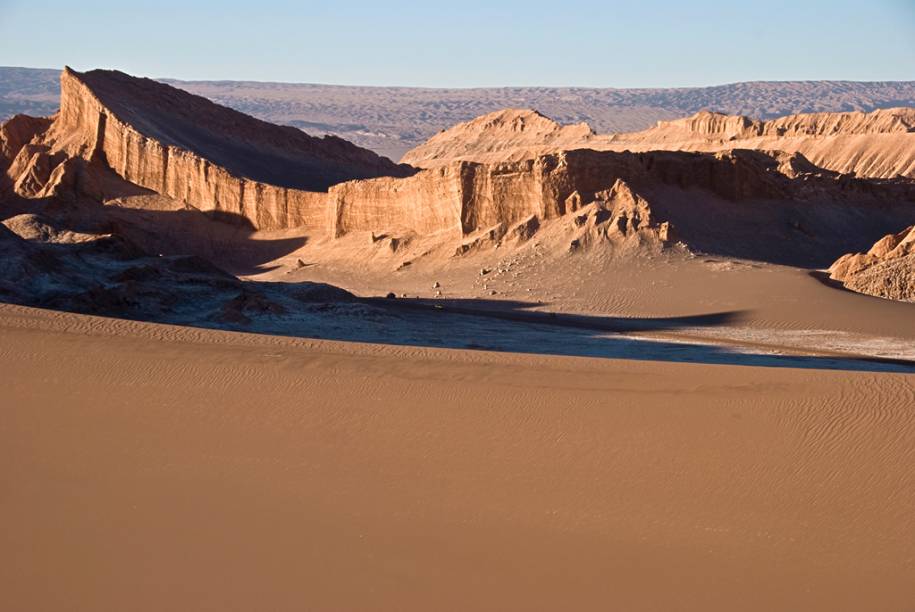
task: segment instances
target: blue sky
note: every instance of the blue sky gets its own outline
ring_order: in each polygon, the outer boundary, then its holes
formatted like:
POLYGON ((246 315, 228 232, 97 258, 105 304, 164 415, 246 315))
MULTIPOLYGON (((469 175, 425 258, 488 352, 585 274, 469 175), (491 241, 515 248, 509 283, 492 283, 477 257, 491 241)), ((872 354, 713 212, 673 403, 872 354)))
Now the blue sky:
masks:
POLYGON ((443 86, 558 85, 610 87, 700 86, 747 80, 843 79, 856 80, 915 80, 915 0, 756 2, 733 0, 606 2, 568 0, 408 2, 397 0, 337 2, 238 1, 230 0, 136 2, 91 0, 0 0, 0 65, 87 69, 97 67, 117 68, 137 75, 194 79, 238 79, 375 85, 443 86))

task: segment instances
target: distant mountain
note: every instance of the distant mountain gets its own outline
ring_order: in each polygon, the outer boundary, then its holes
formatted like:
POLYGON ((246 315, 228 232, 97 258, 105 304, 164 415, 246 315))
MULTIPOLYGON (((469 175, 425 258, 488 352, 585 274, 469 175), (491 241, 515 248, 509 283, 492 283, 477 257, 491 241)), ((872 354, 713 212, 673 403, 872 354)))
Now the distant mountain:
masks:
MULTIPOLYGON (((804 112, 871 110, 903 106, 915 106, 915 81, 892 82, 811 81, 793 82, 748 82, 701 88, 633 89, 519 87, 456 89, 345 86, 237 81, 181 81, 161 79, 170 84, 270 122, 295 126, 313 135, 333 134, 395 159, 441 130, 486 113, 506 108, 535 108, 563 124, 586 122, 599 133, 643 130, 659 120, 683 117, 705 109, 763 119, 804 112)), ((58 70, 0 67, 0 120, 19 112, 44 116, 56 111, 59 97, 58 70)))
POLYGON ((21 113, 36 116, 46 116, 56 111, 59 105, 60 93, 60 70, 7 67, 0 67, 0 122, 16 114, 21 113))

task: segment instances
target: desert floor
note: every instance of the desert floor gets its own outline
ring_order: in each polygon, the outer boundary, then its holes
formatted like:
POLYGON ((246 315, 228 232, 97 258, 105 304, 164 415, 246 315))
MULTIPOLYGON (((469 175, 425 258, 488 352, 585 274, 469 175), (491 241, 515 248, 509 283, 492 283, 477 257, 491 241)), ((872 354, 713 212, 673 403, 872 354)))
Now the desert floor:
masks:
MULTIPOLYGON (((338 342, 168 326, 0 305, 0 368, 3 384, 0 424, 0 542, 6 552, 0 580, 5 610, 545 610, 572 609, 911 610, 915 597, 915 374, 851 365, 777 367, 559 356, 338 342)), ((775 305, 753 319, 781 329, 775 305)), ((870 321, 876 334, 886 323, 870 321)))
MULTIPOLYGON (((284 233, 260 232, 232 244, 231 252, 242 262, 228 268, 243 278, 261 282, 323 282, 339 286, 361 297, 378 297, 393 293, 399 299, 379 302, 390 309, 411 308, 417 303, 444 308, 446 313, 467 312, 499 313, 518 322, 543 321, 532 314, 547 314, 580 319, 586 331, 533 341, 521 335, 519 325, 482 334, 469 331, 450 333, 444 324, 436 344, 453 348, 469 347, 566 355, 658 359, 715 363, 761 363, 774 355, 836 356, 840 358, 866 357, 907 360, 910 373, 915 367, 915 305, 858 294, 835 286, 822 271, 741 259, 690 253, 676 248, 657 252, 620 253, 598 248, 582 254, 563 252, 567 245, 533 241, 518 247, 506 246, 458 257, 429 246, 428 255, 414 258, 410 254, 428 252, 421 242, 407 253, 391 253, 362 234, 333 241, 333 249, 324 241, 309 241, 295 249, 295 239, 284 233), (601 327, 621 332, 596 340, 601 327), (286 245, 284 254, 270 253, 271 245, 286 245), (764 359, 752 362, 746 354, 764 359), (729 352, 720 360, 721 348, 729 352)), ((329 339, 400 343, 395 332, 382 339, 350 329, 323 336, 329 339)), ((405 332, 429 331, 428 321, 417 319, 405 332)), ((294 328, 256 330, 300 336, 294 328)), ((815 367, 831 367, 821 360, 809 364, 815 367)))

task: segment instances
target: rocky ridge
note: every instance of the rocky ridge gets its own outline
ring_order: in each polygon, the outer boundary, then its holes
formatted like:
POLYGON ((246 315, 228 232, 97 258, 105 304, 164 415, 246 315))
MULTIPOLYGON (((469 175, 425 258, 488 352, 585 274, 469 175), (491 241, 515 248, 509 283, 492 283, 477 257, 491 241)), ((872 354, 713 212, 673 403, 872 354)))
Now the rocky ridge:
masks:
POLYGON ((413 171, 335 137, 313 138, 296 129, 269 124, 160 83, 111 71, 94 71, 82 74, 65 68, 61 75, 61 109, 50 121, 17 116, 4 124, 3 145, 9 176, 18 195, 41 198, 55 192, 63 182, 80 182, 80 191, 103 199, 113 194, 98 191, 85 167, 92 164, 108 167, 130 183, 180 201, 196 209, 236 215, 257 228, 322 227, 326 224, 326 188, 339 181, 383 175, 406 176, 413 171))
POLYGON ((584 126, 564 127, 531 110, 513 111, 516 121, 537 119, 538 130, 521 139, 502 138, 503 129, 493 121, 500 113, 485 116, 453 127, 407 153, 401 161, 419 167, 430 168, 460 160, 490 163, 519 160, 565 149, 586 148, 597 150, 630 151, 675 150, 713 152, 738 148, 799 153, 821 168, 866 178, 915 177, 915 108, 893 108, 869 112, 823 113, 792 115, 767 121, 757 121, 744 117, 704 111, 683 119, 659 122, 657 126, 641 132, 599 135, 584 126), (553 134, 564 134, 562 140, 555 138, 553 134))
MULTIPOLYGON (((433 167, 422 171, 389 162, 337 139, 314 139, 287 128, 269 125, 153 81, 105 71, 82 74, 67 70, 61 76, 63 95, 59 114, 46 119, 17 116, 0 127, 4 190, 26 200, 89 198, 96 202, 131 200, 138 209, 155 205, 218 214, 254 229, 298 229, 312 237, 335 239, 353 233, 387 237, 391 244, 405 245, 414 237, 435 237, 459 254, 507 239, 526 241, 556 220, 590 229, 603 241, 638 235, 664 245, 675 235, 697 249, 744 257, 815 264, 861 246, 892 228, 915 222, 915 187, 911 180, 875 180, 827 170, 797 151, 741 148, 749 134, 788 133, 829 140, 838 132, 850 137, 911 137, 911 113, 891 111, 809 117, 799 116, 763 123, 711 113, 657 127, 663 134, 686 134, 704 142, 718 141, 721 151, 650 150, 639 152, 600 149, 608 138, 595 135, 585 124, 564 127, 536 112, 508 109, 454 128, 429 141, 433 167), (296 188, 314 180, 329 186, 324 192, 296 188), (389 175, 333 182, 369 172, 389 175), (800 244, 791 239, 796 233, 808 238, 800 244), (588 212, 581 226, 575 224, 586 208, 588 212), (194 121, 199 111, 206 111, 204 120, 194 121), (438 155, 449 148, 453 159, 438 155)), ((572 237, 563 248, 588 246, 591 239, 572 237)))

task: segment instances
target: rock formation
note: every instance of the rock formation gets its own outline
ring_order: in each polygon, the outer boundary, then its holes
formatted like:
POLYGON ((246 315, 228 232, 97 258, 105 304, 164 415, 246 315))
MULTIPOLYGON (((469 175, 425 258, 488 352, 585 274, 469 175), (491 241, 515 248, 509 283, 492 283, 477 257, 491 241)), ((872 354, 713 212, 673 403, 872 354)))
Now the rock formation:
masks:
MULTIPOLYGON (((331 188, 330 196, 336 211, 333 233, 336 237, 352 231, 417 232, 447 232, 454 240, 498 226, 504 231, 532 215, 542 222, 558 218, 594 201, 620 179, 641 192, 669 189, 680 191, 697 190, 692 210, 699 215, 702 193, 728 201, 825 201, 853 203, 892 198, 904 202, 915 202, 915 183, 888 184, 848 178, 816 167, 799 154, 739 150, 725 151, 712 154, 665 151, 638 153, 578 149, 533 157, 519 161, 495 163, 455 162, 425 171, 407 179, 379 179, 349 182, 331 188)), ((915 207, 908 206, 909 214, 915 216, 915 207)), ((668 198, 666 194, 658 193, 654 198, 668 198)))
POLYGON ((61 108, 52 121, 18 117, 4 125, 3 152, 10 162, 8 175, 17 175, 15 189, 21 196, 32 197, 48 194, 47 182, 60 164, 71 159, 105 165, 129 182, 167 196, 203 211, 213 210, 238 215, 258 228, 319 227, 326 226, 326 188, 344 180, 388 175, 405 177, 413 171, 335 137, 313 138, 297 129, 269 124, 161 83, 112 71, 76 72, 66 68, 61 75, 61 108))
POLYGON ((833 171, 871 178, 915 177, 915 108, 892 108, 870 112, 822 113, 791 115, 767 121, 752 121, 744 117, 730 117, 716 113, 703 112, 686 119, 659 123, 657 127, 640 133, 615 135, 611 139, 611 146, 639 150, 660 148, 680 150, 713 151, 734 148, 784 151, 790 153, 800 153, 816 165, 833 171))
MULTIPOLYGON (((198 210, 237 219, 254 229, 299 229, 310 236, 338 238, 357 231, 385 237, 397 249, 415 236, 435 236, 462 252, 506 239, 527 240, 556 218, 583 219, 592 234, 615 238, 650 230, 663 243, 676 233, 691 246, 730 255, 786 262, 816 263, 861 246, 891 228, 915 222, 915 181, 863 179, 824 169, 784 143, 810 139, 841 151, 840 139, 891 138, 903 144, 882 159, 893 164, 911 153, 912 112, 906 110, 796 116, 763 123, 709 112, 663 124, 640 135, 596 136, 585 124, 563 127, 533 111, 505 110, 456 127, 437 136, 408 158, 430 168, 421 171, 391 162, 336 138, 315 139, 297 130, 268 124, 159 83, 104 70, 79 74, 68 69, 61 75, 62 95, 60 112, 49 120, 17 116, 0 127, 0 165, 4 182, 0 188, 21 198, 65 200, 86 197, 101 203, 134 198, 130 207, 198 210), (806 238, 801 244, 791 239, 798 233, 806 238), (662 150, 704 148, 711 151, 662 150)), ((866 155, 857 155, 855 164, 865 164, 866 155)))
POLYGON ((865 253, 852 253, 841 256, 829 269, 830 277, 843 283, 845 287, 858 292, 890 299, 910 301, 915 302, 915 226, 911 226, 895 234, 888 235, 879 240, 865 253))
POLYGON ((656 127, 640 132, 605 135, 596 135, 584 125, 562 127, 533 111, 511 111, 514 121, 536 122, 537 128, 518 138, 504 138, 505 128, 497 121, 503 113, 494 113, 457 126, 438 135, 406 154, 402 161, 418 167, 431 168, 459 160, 486 163, 519 160, 557 151, 578 148, 620 151, 679 150, 713 152, 738 148, 799 153, 821 168, 868 178, 915 177, 915 108, 895 108, 878 110, 868 113, 821 113, 792 115, 768 121, 755 121, 745 117, 703 111, 687 118, 660 122, 656 127))

